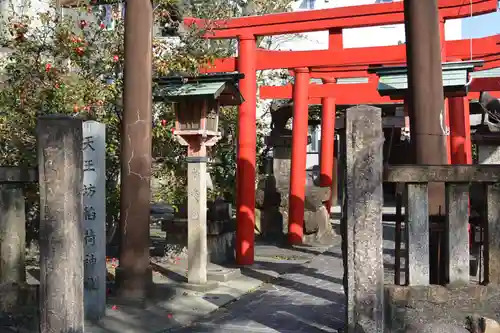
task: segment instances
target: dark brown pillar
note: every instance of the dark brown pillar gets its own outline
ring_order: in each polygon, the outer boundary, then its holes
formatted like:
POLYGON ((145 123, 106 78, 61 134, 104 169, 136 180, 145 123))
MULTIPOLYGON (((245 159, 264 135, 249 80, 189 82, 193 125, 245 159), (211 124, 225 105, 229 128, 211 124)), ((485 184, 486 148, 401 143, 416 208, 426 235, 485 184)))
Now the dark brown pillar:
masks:
POLYGON ((121 151, 121 188, 120 199, 121 203, 120 216, 120 248, 119 265, 116 276, 119 296, 123 299, 140 301, 145 299, 148 290, 152 282, 152 275, 149 266, 149 240, 151 153, 152 145, 151 133, 152 113, 152 22, 153 17, 151 1, 147 0, 135 0, 127 2, 125 20, 125 40, 124 109, 122 122, 121 151))
MULTIPOLYGON (((440 20, 437 0, 404 0, 406 44, 408 71, 408 92, 407 99, 410 112, 410 119, 412 147, 415 152, 416 164, 441 165, 448 164, 447 127, 442 77, 440 29, 440 20)), ((429 215, 445 215, 445 201, 444 184, 434 183, 428 183, 428 191, 429 215)), ((440 283, 440 265, 439 260, 441 251, 440 240, 435 233, 431 232, 430 241, 430 269, 431 283, 440 283)))
MULTIPOLYGON (((404 0, 405 15, 406 45, 408 69, 408 79, 409 89, 407 99, 410 112, 411 135, 417 164, 427 164, 442 165, 448 163, 447 150, 447 139, 444 130, 446 128, 442 74, 440 41, 439 14, 437 0, 404 0)), ((429 214, 444 213, 444 187, 440 184, 429 184, 429 214)))

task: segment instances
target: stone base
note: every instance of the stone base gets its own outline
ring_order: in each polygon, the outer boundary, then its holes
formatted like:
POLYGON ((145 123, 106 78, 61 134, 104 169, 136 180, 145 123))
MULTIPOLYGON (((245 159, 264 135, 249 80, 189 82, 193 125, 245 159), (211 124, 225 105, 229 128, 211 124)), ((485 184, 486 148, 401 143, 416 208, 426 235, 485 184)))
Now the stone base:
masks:
POLYGON ((115 290, 114 295, 112 298, 116 305, 128 306, 142 308, 148 307, 151 303, 151 300, 155 294, 154 290, 154 286, 152 278, 152 270, 149 266, 146 273, 146 278, 149 283, 147 287, 146 293, 144 296, 140 291, 135 294, 132 292, 120 290, 121 285, 126 277, 124 270, 119 265, 115 270, 115 290))
POLYGON ((207 271, 207 279, 210 281, 222 282, 226 282, 237 278, 241 276, 241 270, 239 269, 234 269, 222 268, 217 270, 209 269, 207 271))
MULTIPOLYGON (((236 234, 233 221, 229 221, 227 222, 209 222, 209 225, 207 239, 208 261, 215 264, 221 264, 234 262, 235 256, 235 242, 236 234)), ((163 226, 167 233, 166 238, 166 243, 170 246, 174 246, 181 249, 187 246, 187 221, 182 220, 180 221, 175 221, 168 225, 163 226)))
POLYGON ((186 283, 179 284, 179 287, 198 292, 207 292, 215 289, 219 286, 218 282, 208 281, 208 282, 204 284, 200 284, 186 283))
POLYGON ((407 287, 402 286, 386 285, 385 290, 385 324, 393 333, 404 332, 411 332, 415 328, 427 323, 443 323, 453 327, 468 328, 468 317, 486 317, 498 321, 500 314, 500 287, 496 286, 464 285, 448 286, 444 287, 439 285, 407 287))
POLYGON ((13 313, 17 312, 22 311, 22 308, 29 307, 33 307, 38 308, 38 285, 20 284, 5 284, 0 286, 0 313, 13 313))
POLYGON ((139 298, 131 298, 121 297, 117 295, 108 295, 107 299, 107 303, 116 305, 124 307, 129 307, 133 308, 144 309, 163 301, 170 298, 176 294, 176 290, 171 285, 165 284, 155 284, 153 283, 148 291, 147 297, 139 298))

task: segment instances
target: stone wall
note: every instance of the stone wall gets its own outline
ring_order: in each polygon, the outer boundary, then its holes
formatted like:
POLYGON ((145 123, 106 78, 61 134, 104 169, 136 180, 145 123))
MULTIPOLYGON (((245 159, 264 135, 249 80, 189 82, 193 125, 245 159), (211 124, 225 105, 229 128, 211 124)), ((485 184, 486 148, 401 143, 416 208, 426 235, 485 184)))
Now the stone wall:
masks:
MULTIPOLYGON (((428 325, 446 327, 446 330, 435 330, 431 332, 451 333, 468 332, 471 318, 489 318, 494 321, 500 319, 500 288, 496 286, 464 285, 448 286, 444 287, 439 285, 407 287, 403 286, 385 285, 385 321, 388 329, 393 333, 406 332, 414 332, 410 328, 428 325)), ((499 333, 498 329, 485 332, 499 333)))

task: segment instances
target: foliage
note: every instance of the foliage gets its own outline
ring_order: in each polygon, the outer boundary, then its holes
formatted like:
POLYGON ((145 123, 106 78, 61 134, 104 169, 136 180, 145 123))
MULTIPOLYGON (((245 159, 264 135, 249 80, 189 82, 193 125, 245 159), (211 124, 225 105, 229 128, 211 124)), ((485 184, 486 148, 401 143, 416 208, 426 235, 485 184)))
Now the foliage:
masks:
MULTIPOLYGON (((113 223, 118 218, 119 202, 118 184, 120 167, 120 143, 123 53, 123 39, 124 27, 119 4, 111 6, 112 24, 105 24, 95 12, 99 9, 89 4, 75 9, 64 9, 61 17, 53 4, 31 15, 20 8, 12 7, 0 26, 0 45, 3 50, 0 69, 2 84, 0 91, 0 156, 3 165, 36 165, 36 120, 38 116, 51 113, 68 114, 88 120, 97 120, 107 125, 107 156, 106 165, 108 212, 108 222, 113 223)), ((205 63, 218 56, 217 49, 207 50, 200 36, 204 31, 190 30, 176 40, 155 39, 153 43, 153 65, 156 75, 165 75, 172 71, 195 73, 200 64, 205 63)), ((156 107, 155 121, 153 130, 155 153, 166 153, 166 170, 171 169, 178 157, 184 154, 181 147, 173 140, 171 133, 172 117, 166 105, 156 107)), ((165 9, 171 8, 169 0, 156 5, 156 19, 164 18, 165 9)), ((28 196, 35 201, 36 195, 28 196)), ((179 187, 174 183, 170 187, 179 187)))
MULTIPOLYGON (((124 53, 123 44, 124 24, 121 18, 123 6, 119 3, 104 7, 95 6, 97 1, 79 2, 77 7, 60 10, 55 3, 44 6, 43 0, 34 0, 21 7, 12 6, 0 22, 0 156, 3 165, 36 165, 36 120, 39 115, 58 113, 104 122, 107 128, 107 148, 106 173, 108 224, 116 223, 119 212, 120 135, 121 122, 124 53), (107 9, 113 20, 103 21, 103 8, 107 9)), ((177 38, 153 38, 153 66, 155 75, 166 75, 172 72, 190 73, 195 74, 200 65, 208 62, 215 58, 234 54, 235 41, 208 41, 199 37, 206 32, 195 28, 187 31, 177 38)), ((185 151, 172 137, 174 117, 168 105, 154 105, 153 140, 153 152, 155 161, 154 176, 163 180, 158 199, 169 202, 180 202, 185 195, 186 174, 185 151)), ((181 14, 211 19, 232 17, 252 13, 259 14, 284 8, 279 2, 253 1, 252 10, 245 9, 246 3, 221 1, 194 1, 197 5, 181 8, 179 13, 174 0, 159 0, 154 3, 154 15, 156 24, 162 26, 174 24, 181 14)), ((214 195, 229 193, 229 198, 234 199, 236 159, 235 142, 237 137, 236 108, 225 108, 222 113, 220 124, 224 133, 223 139, 212 149, 211 154, 215 161, 212 171, 215 188, 214 195)), ((36 216, 37 188, 30 188, 27 197, 33 209, 29 216, 36 216)), ((263 142, 259 139, 259 149, 263 142)))

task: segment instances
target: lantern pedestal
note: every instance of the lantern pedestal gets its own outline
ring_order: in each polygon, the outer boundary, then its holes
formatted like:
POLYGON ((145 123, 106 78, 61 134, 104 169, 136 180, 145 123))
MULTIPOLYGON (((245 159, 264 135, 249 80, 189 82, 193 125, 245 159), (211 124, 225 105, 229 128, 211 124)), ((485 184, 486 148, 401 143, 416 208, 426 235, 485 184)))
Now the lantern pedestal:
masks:
POLYGON ((206 164, 208 160, 206 152, 206 147, 213 146, 220 138, 220 134, 216 132, 193 135, 180 135, 174 130, 174 136, 181 145, 187 146, 188 153, 186 158, 188 165, 187 175, 188 189, 188 240, 187 244, 188 250, 188 270, 187 274, 188 284, 193 287, 189 289, 198 289, 202 286, 210 288, 218 286, 216 283, 207 284, 207 260, 208 256, 207 237, 207 168, 206 164))

